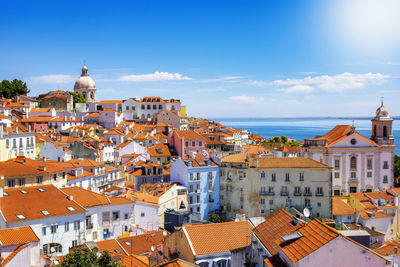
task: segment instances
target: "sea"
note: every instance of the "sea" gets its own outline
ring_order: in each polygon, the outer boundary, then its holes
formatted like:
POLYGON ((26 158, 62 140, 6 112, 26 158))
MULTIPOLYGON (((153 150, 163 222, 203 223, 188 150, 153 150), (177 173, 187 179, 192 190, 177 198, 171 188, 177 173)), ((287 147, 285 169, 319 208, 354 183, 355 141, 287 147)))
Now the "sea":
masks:
MULTIPOLYGON (((359 133, 369 138, 371 135, 371 118, 335 118, 331 117, 325 118, 319 118, 212 118, 211 120, 218 122, 226 126, 233 127, 239 129, 245 129, 254 134, 260 135, 267 139, 276 136, 280 136, 284 135, 295 139, 300 142, 306 139, 312 138, 323 135, 332 129, 337 125, 354 125, 359 133)), ((393 133, 396 147, 395 150, 396 155, 400 155, 400 117, 394 117, 393 128, 393 133)))

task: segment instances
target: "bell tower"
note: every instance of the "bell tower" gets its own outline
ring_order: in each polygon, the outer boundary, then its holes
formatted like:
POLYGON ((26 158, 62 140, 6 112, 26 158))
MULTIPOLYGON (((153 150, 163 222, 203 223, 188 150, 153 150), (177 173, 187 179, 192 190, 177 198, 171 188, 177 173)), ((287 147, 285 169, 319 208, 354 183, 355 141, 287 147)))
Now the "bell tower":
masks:
POLYGON ((371 120, 372 122, 372 134, 371 139, 380 145, 394 145, 394 139, 393 135, 392 130, 393 119, 390 117, 388 112, 383 103, 383 99, 382 97, 381 105, 376 111, 376 116, 371 120))

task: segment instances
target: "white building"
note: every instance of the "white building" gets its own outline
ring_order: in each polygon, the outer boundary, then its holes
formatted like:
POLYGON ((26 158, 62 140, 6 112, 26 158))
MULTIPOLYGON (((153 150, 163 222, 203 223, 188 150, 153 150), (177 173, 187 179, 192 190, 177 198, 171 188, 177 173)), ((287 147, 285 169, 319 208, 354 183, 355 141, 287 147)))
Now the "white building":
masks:
POLYGON ((6 140, 6 144, 10 151, 14 155, 22 155, 26 157, 31 159, 35 159, 35 133, 27 131, 19 127, 14 125, 10 127, 3 127, 0 124, 0 128, 2 128, 2 135, 0 138, 4 138, 6 140))
POLYGON ((66 194, 73 197, 76 202, 87 210, 85 220, 85 237, 87 241, 99 241, 110 238, 115 238, 131 230, 131 226, 133 223, 133 208, 134 202, 122 197, 110 197, 77 187, 62 188, 62 191, 66 194))
POLYGON ((126 121, 131 121, 137 118, 137 102, 135 98, 130 98, 126 100, 125 99, 122 105, 122 110, 125 122, 126 121))
POLYGON ((40 238, 41 254, 45 255, 50 253, 52 247, 57 255, 68 253, 69 248, 84 243, 85 231, 84 225, 86 210, 60 190, 53 185, 42 185, 40 186, 33 186, 21 188, 12 188, 4 190, 4 194, 0 194, 1 211, 0 224, 0 228, 10 228, 27 226, 31 226, 36 235, 40 238))
POLYGON ((342 125, 337 126, 325 135, 311 139, 305 139, 304 144, 301 149, 302 156, 319 161, 333 167, 332 174, 333 195, 342 195, 355 192, 367 192, 391 188, 394 178, 394 151, 395 147, 392 132, 392 120, 383 104, 376 110, 376 115, 372 120, 372 135, 370 139, 357 132, 354 126, 342 125))

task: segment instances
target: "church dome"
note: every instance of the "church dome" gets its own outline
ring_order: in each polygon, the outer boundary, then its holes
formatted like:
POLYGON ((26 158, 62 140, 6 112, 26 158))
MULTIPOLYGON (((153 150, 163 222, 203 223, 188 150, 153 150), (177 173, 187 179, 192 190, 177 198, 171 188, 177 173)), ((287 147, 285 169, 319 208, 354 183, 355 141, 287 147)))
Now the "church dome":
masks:
POLYGON ((376 116, 387 117, 389 113, 388 112, 386 108, 384 107, 383 102, 382 100, 381 106, 376 110, 376 116))
POLYGON ((96 89, 96 85, 94 81, 88 74, 88 69, 85 64, 82 69, 82 73, 81 75, 76 81, 74 86, 74 90, 85 89, 96 89))

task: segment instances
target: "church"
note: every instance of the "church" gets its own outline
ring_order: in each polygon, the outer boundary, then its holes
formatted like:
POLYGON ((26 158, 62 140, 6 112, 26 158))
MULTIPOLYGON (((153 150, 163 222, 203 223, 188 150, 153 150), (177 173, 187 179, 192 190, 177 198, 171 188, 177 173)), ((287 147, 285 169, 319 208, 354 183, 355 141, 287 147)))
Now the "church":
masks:
POLYGON ((394 138, 392 132, 392 128, 393 120, 390 116, 382 101, 381 105, 376 111, 376 115, 372 120, 372 134, 370 138, 364 136, 357 132, 354 126, 344 125, 337 125, 330 131, 322 136, 317 136, 312 139, 305 139, 301 149, 301 155, 326 164, 332 167, 332 195, 346 195, 350 193, 361 192, 368 192, 385 189, 392 187, 394 179, 394 158, 395 152, 394 138))
POLYGON ((93 79, 89 76, 88 72, 88 68, 85 64, 82 68, 82 72, 81 75, 76 81, 74 85, 74 92, 79 94, 83 96, 88 104, 91 103, 95 103, 96 101, 96 85, 93 79))

